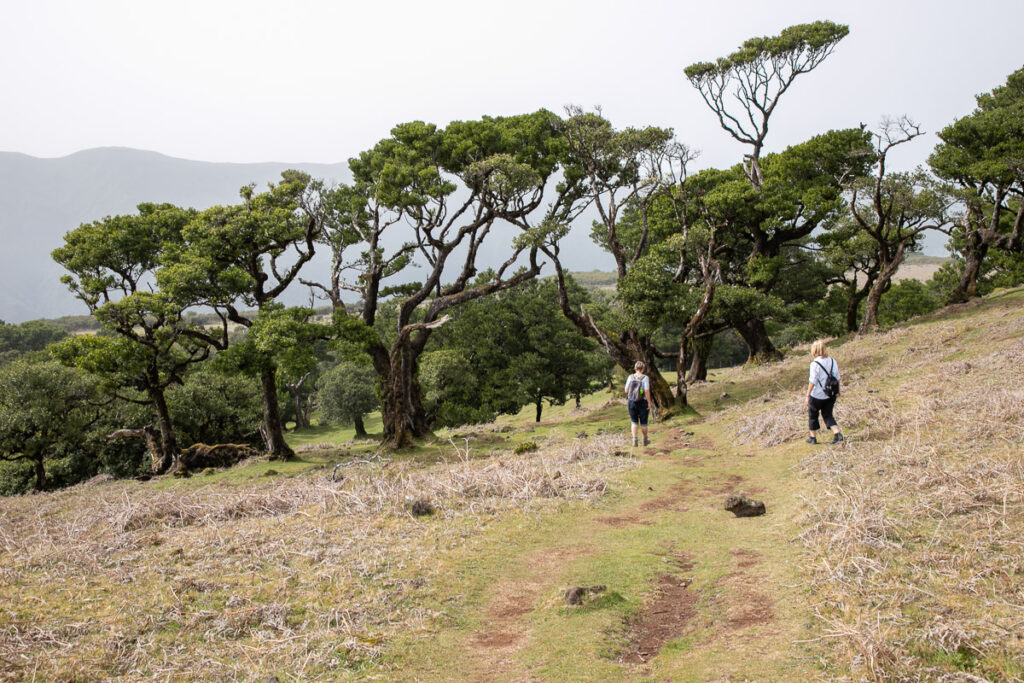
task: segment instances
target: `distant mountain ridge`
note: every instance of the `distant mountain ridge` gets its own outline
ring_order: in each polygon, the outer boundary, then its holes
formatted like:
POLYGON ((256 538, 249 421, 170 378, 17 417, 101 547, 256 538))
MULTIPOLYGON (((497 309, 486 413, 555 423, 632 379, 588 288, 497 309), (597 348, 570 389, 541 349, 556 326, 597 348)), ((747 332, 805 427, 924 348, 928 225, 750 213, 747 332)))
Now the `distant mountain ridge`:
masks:
MULTIPOLYGON (((185 160, 154 152, 118 147, 90 149, 59 158, 38 158, 15 152, 0 152, 0 319, 10 323, 88 313, 83 305, 58 281, 65 271, 49 256, 69 230, 110 215, 134 213, 141 202, 168 203, 200 209, 239 201, 239 188, 254 182, 259 188, 279 178, 282 171, 296 168, 328 182, 346 182, 351 178, 347 162, 334 164, 290 163, 220 163, 185 160)), ((590 222, 585 215, 569 237, 573 248, 562 257, 566 268, 586 270, 613 266, 609 255, 587 238, 590 222)), ((498 227, 483 245, 478 258, 478 269, 496 267, 507 259, 515 229, 498 227)), ((309 291, 295 284, 282 298, 289 305, 309 303, 309 291)), ((305 267, 306 277, 318 279, 326 275, 327 261, 318 256, 305 267)), ((393 281, 411 281, 423 276, 422 271, 414 266, 393 281)), ((451 261, 453 269, 462 266, 458 249, 451 261)), ((400 245, 407 238, 397 233, 389 237, 400 245)), ((551 265, 545 265, 542 276, 552 275, 551 265)))
POLYGON ((140 202, 167 202, 200 209, 238 201, 238 190, 249 182, 262 186, 279 178, 282 171, 295 168, 330 181, 342 182, 350 178, 347 164, 268 163, 217 163, 179 159, 155 152, 116 147, 85 150, 61 158, 38 158, 15 152, 0 152, 0 319, 11 322, 85 313, 84 306, 58 281, 64 270, 50 258, 50 252, 62 243, 63 234, 79 225, 110 215, 132 213, 140 202))

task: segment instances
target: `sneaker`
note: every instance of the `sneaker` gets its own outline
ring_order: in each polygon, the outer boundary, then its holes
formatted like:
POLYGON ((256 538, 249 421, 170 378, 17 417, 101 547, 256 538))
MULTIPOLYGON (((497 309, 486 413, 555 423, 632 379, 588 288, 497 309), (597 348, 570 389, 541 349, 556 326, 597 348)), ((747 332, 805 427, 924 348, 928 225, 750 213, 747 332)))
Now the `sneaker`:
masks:
POLYGON ((637 437, 633 437, 632 441, 632 445, 635 447, 638 446, 638 439, 637 437))
POLYGON ((808 437, 810 438, 806 439, 806 443, 811 444, 817 444, 817 442, 816 437, 808 437))
POLYGON ((835 444, 845 441, 844 437, 841 432, 835 434, 831 443, 835 444))
POLYGON ((643 440, 643 444, 644 446, 648 446, 650 443, 650 442, 649 438, 645 436, 643 440))

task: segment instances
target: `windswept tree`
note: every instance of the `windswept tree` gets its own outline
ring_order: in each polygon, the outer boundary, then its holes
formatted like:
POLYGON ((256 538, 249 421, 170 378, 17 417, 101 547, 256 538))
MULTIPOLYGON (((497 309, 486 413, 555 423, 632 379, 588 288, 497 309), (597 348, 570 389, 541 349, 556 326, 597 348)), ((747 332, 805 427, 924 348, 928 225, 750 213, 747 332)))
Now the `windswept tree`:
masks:
POLYGON ((620 232, 622 243, 633 244, 646 235, 651 244, 633 264, 629 272, 618 282, 617 297, 629 326, 649 338, 654 339, 659 330, 678 330, 676 351, 654 350, 657 358, 674 358, 676 363, 676 388, 673 405, 676 410, 689 412, 688 396, 687 364, 713 304, 716 290, 722 283, 720 264, 716 257, 716 236, 719 225, 714 221, 699 193, 689 181, 687 164, 696 156, 676 142, 652 169, 652 183, 659 189, 646 207, 638 202, 630 206, 620 232))
POLYGON ((1009 76, 1005 85, 995 88, 992 92, 977 96, 977 107, 973 112, 943 129, 938 135, 941 140, 928 160, 938 177, 955 183, 959 188, 964 214, 953 232, 953 241, 964 263, 960 278, 949 299, 951 304, 979 296, 978 283, 985 259, 991 249, 1013 254, 1024 252, 1024 67, 1009 76))
POLYGON ((185 311, 191 302, 161 290, 153 291, 154 276, 168 250, 181 246, 183 230, 196 212, 171 205, 140 204, 136 215, 115 216, 81 226, 65 235, 63 246, 53 251, 53 258, 69 272, 61 280, 75 293, 110 335, 69 338, 55 348, 59 358, 102 377, 105 388, 120 399, 151 406, 160 438, 153 456, 155 469, 160 473, 170 468, 178 454, 179 448, 165 394, 169 386, 180 383, 188 367, 209 357, 211 344, 224 344, 226 329, 218 336, 185 319, 185 311))
MULTIPOLYGON (((565 146, 565 192, 548 208, 547 225, 567 225, 591 207, 599 217, 593 222, 591 238, 611 255, 615 262, 617 280, 621 283, 653 244, 668 236, 652 232, 650 210, 655 198, 678 190, 677 184, 684 175, 683 169, 692 156, 690 150, 674 140, 672 130, 653 127, 617 130, 598 112, 587 112, 571 106, 565 119, 557 124, 565 146)), ((631 372, 636 361, 643 360, 649 369, 652 402, 667 416, 674 408, 677 400, 667 382, 657 369, 658 350, 652 338, 653 327, 633 325, 627 317, 619 317, 615 328, 600 324, 584 307, 577 308, 570 300, 566 275, 562 266, 559 244, 551 243, 543 248, 555 265, 561 311, 583 334, 596 340, 610 357, 623 369, 631 372)), ((670 232, 684 229, 680 224, 666 228, 670 232)))
POLYGON ((763 182, 760 159, 769 128, 769 120, 784 93, 789 89, 797 77, 818 67, 833 51, 835 47, 850 31, 847 26, 827 21, 820 21, 809 24, 794 25, 785 29, 777 36, 750 38, 736 51, 713 62, 699 62, 686 67, 685 75, 717 117, 721 125, 733 138, 749 147, 750 151, 744 155, 744 173, 754 186, 759 189, 763 182))
MULTIPOLYGON (((751 38, 732 54, 714 61, 696 63, 686 67, 685 74, 728 133, 749 148, 741 165, 743 175, 757 193, 764 191, 766 182, 762 156, 771 118, 782 96, 800 75, 814 70, 832 53, 835 47, 849 32, 848 26, 826 21, 787 27, 777 36, 751 38)), ((754 285, 766 289, 776 272, 784 247, 810 234, 817 225, 803 219, 800 210, 778 219, 769 211, 767 216, 752 216, 742 230, 752 245, 746 257, 754 285)), ((781 357, 769 338, 763 317, 752 317, 740 322, 736 328, 750 348, 750 359, 754 362, 770 361, 781 357)), ((763 203, 770 204, 772 191, 770 186, 763 203)))
POLYGON ((320 237, 332 251, 332 275, 329 282, 306 282, 333 302, 337 317, 348 317, 341 299, 347 291, 358 296, 359 318, 368 330, 374 328, 381 305, 386 302, 397 310, 391 334, 378 336, 364 343, 380 381, 385 444, 396 449, 429 432, 429 422, 417 376, 418 361, 432 332, 449 318, 444 314, 454 306, 513 287, 536 276, 540 271, 537 242, 547 238, 538 230, 517 230, 514 221, 531 213, 542 204, 549 179, 558 168, 559 142, 550 113, 542 110, 533 114, 450 123, 445 129, 418 121, 395 126, 391 136, 349 162, 354 182, 336 189, 332 198, 337 223, 320 237), (496 268, 485 282, 475 281, 481 249, 497 229, 516 235, 506 260, 496 268), (422 268, 423 279, 409 283, 408 274, 413 266, 422 268))
MULTIPOLYGON (((281 328, 309 327, 305 314, 284 311, 278 299, 297 278, 304 265, 313 258, 316 245, 332 215, 327 206, 322 183, 299 171, 285 171, 280 181, 259 194, 252 185, 241 189, 241 204, 209 208, 196 216, 182 229, 183 244, 167 258, 157 277, 161 288, 179 299, 213 307, 225 332, 232 323, 248 331, 249 345, 244 351, 245 367, 259 377, 264 408, 264 422, 261 430, 270 458, 286 459, 295 455, 284 439, 277 389, 281 328)), ((302 345, 302 339, 293 339, 295 344, 302 345)))
POLYGON ((698 198, 704 222, 715 226, 715 257, 720 265, 723 284, 738 289, 720 301, 713 316, 727 322, 743 339, 749 350, 748 363, 762 363, 781 357, 767 333, 766 320, 785 317, 792 306, 822 297, 825 291, 825 273, 806 248, 813 232, 832 225, 847 209, 843 195, 847 182, 864 174, 871 164, 870 135, 859 128, 827 132, 761 159, 762 185, 758 189, 749 182, 740 164, 725 170, 709 169, 696 173, 688 182, 692 195, 698 198))
POLYGON ((856 180, 851 186, 849 205, 854 222, 873 240, 877 272, 865 299, 864 313, 859 329, 859 335, 878 330, 878 310, 883 294, 891 287, 892 279, 908 254, 918 248, 924 231, 946 229, 951 200, 938 183, 921 169, 911 173, 892 173, 887 167, 887 158, 892 149, 919 136, 921 132, 918 126, 905 117, 896 121, 885 121, 879 131, 873 134, 875 149, 873 176, 856 180))

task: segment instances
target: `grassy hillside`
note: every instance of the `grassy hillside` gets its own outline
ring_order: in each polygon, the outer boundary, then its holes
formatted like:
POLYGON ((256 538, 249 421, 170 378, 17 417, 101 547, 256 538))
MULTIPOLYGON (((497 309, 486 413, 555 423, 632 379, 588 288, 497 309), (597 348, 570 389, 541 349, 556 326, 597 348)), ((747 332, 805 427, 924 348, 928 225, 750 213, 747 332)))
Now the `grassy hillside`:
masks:
POLYGON ((778 365, 718 372, 691 392, 701 416, 654 425, 650 448, 629 448, 624 405, 603 393, 586 398, 583 410, 555 407, 539 425, 524 415, 450 433, 405 454, 377 454, 371 442, 344 442, 349 434, 323 429, 299 436, 301 460, 285 464, 254 461, 217 474, 142 482, 93 481, 63 492, 0 500, 0 677, 7 679, 168 678, 190 680, 453 680, 1020 680, 1024 675, 1020 617, 1024 588, 1024 305, 1024 290, 1012 290, 973 305, 950 308, 900 329, 833 347, 844 373, 844 392, 836 411, 849 440, 839 447, 804 444, 806 348, 778 365), (766 502, 768 515, 740 520, 721 508, 731 493, 745 493, 766 502), (570 587, 596 587, 579 606, 567 605, 562 594, 570 587))

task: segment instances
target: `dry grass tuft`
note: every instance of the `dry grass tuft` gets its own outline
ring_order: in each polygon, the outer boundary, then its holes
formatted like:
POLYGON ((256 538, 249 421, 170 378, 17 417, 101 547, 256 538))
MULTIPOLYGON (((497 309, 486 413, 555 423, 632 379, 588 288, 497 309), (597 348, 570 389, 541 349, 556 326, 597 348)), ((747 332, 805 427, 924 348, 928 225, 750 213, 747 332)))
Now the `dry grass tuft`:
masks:
MULTIPOLYGON (((841 420, 858 435, 842 448, 817 448, 800 466, 814 483, 802 536, 812 567, 811 586, 818 599, 817 612, 827 631, 822 640, 833 643, 832 659, 858 680, 1024 680, 1024 642, 1018 636, 1024 597, 1024 391, 1024 346, 1019 339, 1006 340, 1001 332, 1020 323, 980 308, 975 319, 921 325, 904 331, 893 340, 882 337, 848 343, 841 351, 899 343, 898 362, 864 369, 862 385, 883 387, 877 395, 854 390, 840 400, 846 407, 841 420), (1004 339, 994 347, 968 335, 972 325, 985 330, 985 340, 1004 339)), ((780 428, 760 426, 750 432, 769 441, 780 428)))
POLYGON ((426 609, 437 554, 474 545, 480 530, 499 514, 534 513, 597 499, 607 490, 610 475, 637 464, 614 454, 625 448, 625 437, 607 435, 580 441, 551 443, 529 456, 473 456, 464 445, 439 465, 424 466, 408 461, 347 461, 341 469, 247 484, 213 483, 198 489, 155 490, 139 482, 93 481, 56 493, 5 499, 0 527, 0 600, 6 607, 0 614, 0 681, 25 677, 99 679, 103 678, 250 679, 283 670, 298 678, 353 677, 380 663, 391 636, 428 631, 452 616, 426 609), (435 514, 415 518, 410 502, 429 499, 435 514))

